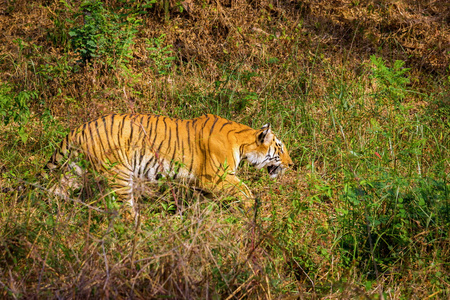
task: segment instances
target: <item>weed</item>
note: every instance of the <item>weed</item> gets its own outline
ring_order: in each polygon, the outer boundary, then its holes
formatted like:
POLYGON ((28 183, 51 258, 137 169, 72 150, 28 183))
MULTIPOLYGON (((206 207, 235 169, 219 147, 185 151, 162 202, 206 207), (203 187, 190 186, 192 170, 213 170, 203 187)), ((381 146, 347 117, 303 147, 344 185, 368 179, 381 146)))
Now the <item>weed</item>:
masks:
POLYGON ((16 122, 19 126, 17 132, 21 139, 23 143, 27 143, 28 135, 25 130, 25 127, 29 120, 31 112, 30 111, 31 101, 37 98, 37 92, 33 91, 21 91, 16 94, 10 84, 5 83, 0 83, 0 115, 2 119, 2 123, 7 126, 11 121, 16 122))
POLYGON ((0 283, 0 298, 196 298, 207 299, 256 298, 373 299, 448 298, 450 245, 449 240, 449 97, 448 8, 443 1, 397 1, 393 4, 307 0, 295 5, 287 1, 160 1, 150 0, 30 1, 7 1, 6 8, 0 11, 3 33, 0 37, 0 221, 0 283), (244 164, 239 174, 258 198, 253 212, 242 212, 220 196, 206 197, 165 177, 153 186, 143 182, 138 191, 142 194, 140 227, 122 219, 121 205, 95 174, 83 176, 84 188, 74 189, 66 200, 47 192, 49 182, 40 177, 41 169, 62 138, 71 129, 104 113, 139 112, 190 118, 212 112, 255 128, 270 122, 287 145, 296 166, 276 182, 244 164))
POLYGON ((449 192, 445 182, 428 179, 408 179, 389 176, 385 174, 384 179, 379 178, 375 181, 362 181, 358 183, 350 183, 345 186, 344 192, 341 196, 345 204, 344 208, 339 210, 338 220, 343 231, 341 240, 344 262, 350 264, 356 261, 370 274, 372 279, 376 277, 376 264, 381 272, 385 272, 400 261, 408 262, 412 254, 416 252, 420 245, 437 246, 446 241, 448 232, 441 230, 449 221, 447 197, 449 192))
POLYGON ((132 53, 130 48, 133 43, 133 39, 137 31, 137 27, 141 22, 130 15, 125 20, 118 14, 105 8, 102 2, 97 0, 84 1, 80 7, 83 10, 75 16, 84 18, 83 25, 73 27, 68 31, 71 38, 71 44, 76 53, 80 54, 81 60, 84 64, 93 60, 93 59, 103 61, 107 66, 112 67, 121 63, 127 63, 132 53))
POLYGON ((164 46, 165 38, 165 34, 151 40, 146 39, 147 45, 148 56, 151 60, 153 64, 152 68, 156 74, 161 75, 167 75, 172 72, 173 62, 176 58, 173 54, 172 45, 168 45, 164 46))

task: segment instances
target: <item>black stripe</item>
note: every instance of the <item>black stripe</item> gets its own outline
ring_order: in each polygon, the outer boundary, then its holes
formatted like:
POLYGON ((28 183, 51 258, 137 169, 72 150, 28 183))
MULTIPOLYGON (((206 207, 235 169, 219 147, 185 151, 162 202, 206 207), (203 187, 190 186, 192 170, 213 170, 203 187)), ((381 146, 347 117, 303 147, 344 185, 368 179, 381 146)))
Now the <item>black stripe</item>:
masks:
POLYGON ((77 133, 77 146, 80 147, 81 147, 81 146, 83 142, 84 131, 80 132, 82 133, 77 133))
POLYGON ((103 154, 104 152, 106 156, 106 154, 105 147, 104 147, 102 139, 99 131, 98 120, 96 120, 95 123, 97 135, 99 137, 98 139, 101 147, 103 151, 100 151, 100 157, 97 158, 100 158, 100 162, 99 163, 105 162, 105 158, 103 154))
POLYGON ((179 132, 179 128, 178 121, 177 119, 175 124, 176 132, 177 145, 180 145, 179 132))
POLYGON ((153 141, 150 146, 151 151, 154 151, 154 148, 153 147, 156 141, 157 135, 158 135, 157 132, 158 124, 160 119, 158 116, 156 121, 155 128, 155 132, 153 141))
MULTIPOLYGON (((204 175, 206 174, 207 162, 207 150, 205 142, 203 139, 204 129, 205 131, 205 126, 208 120, 208 117, 207 119, 203 124, 202 128, 200 130, 199 139, 195 142, 199 143, 199 149, 201 150, 201 154, 203 158, 202 162, 206 162, 204 163, 202 163, 202 168, 203 170, 202 175, 204 175)), ((194 131, 197 132, 197 130, 194 131)))
POLYGON ((219 132, 222 131, 223 128, 227 125, 231 125, 232 123, 233 122, 229 121, 225 123, 224 123, 219 130, 219 132))
MULTIPOLYGON (((143 143, 143 145, 147 145, 146 149, 151 151, 150 139, 153 133, 153 122, 149 123, 148 121, 147 128, 147 138, 145 139, 145 143, 143 143)), ((150 116, 148 120, 150 121, 150 116)))
POLYGON ((190 131, 189 120, 186 124, 187 133, 188 143, 189 147, 191 145, 190 138, 190 131))
POLYGON ((236 134, 238 134, 248 131, 255 131, 253 129, 249 128, 248 129, 244 129, 240 131, 236 131, 236 134))
MULTIPOLYGON (((108 143, 109 150, 113 156, 116 162, 122 162, 122 164, 125 163, 121 160, 120 155, 118 158, 118 151, 121 151, 121 149, 117 149, 117 147, 114 147, 114 138, 113 134, 115 119, 115 115, 113 115, 110 117, 111 127, 109 132, 111 136, 111 137, 108 135, 108 131, 106 119, 105 117, 102 118, 105 130, 105 133, 106 139, 108 143), (113 145, 112 147, 111 143, 112 141, 113 145)), ((105 154, 106 156, 106 151, 105 154)))
MULTIPOLYGON (((135 171, 139 171, 137 167, 140 166, 140 160, 138 160, 139 153, 137 152, 139 151, 133 151, 134 153, 134 165, 132 169, 132 173, 134 173, 135 171)), ((138 173, 140 172, 137 172, 138 173)))
POLYGON ((161 158, 161 156, 160 151, 164 142, 164 140, 161 140, 161 141, 156 151, 161 158))
MULTIPOLYGON (((197 147, 191 142, 190 138, 191 134, 190 133, 190 128, 189 123, 188 121, 186 127, 187 129, 188 145, 191 156, 189 163, 190 163, 189 170, 189 174, 192 174, 192 172, 194 165, 194 154, 196 150, 197 147)), ((193 132, 194 136, 194 140, 195 142, 196 135, 195 131, 193 132)))
POLYGON ((128 139, 128 148, 126 150, 128 151, 126 152, 131 151, 132 151, 131 146, 130 148, 132 140, 132 139, 134 132, 134 128, 133 123, 134 121, 131 117, 130 119, 130 123, 129 121, 130 127, 130 133, 128 139))
POLYGON ((181 143, 180 147, 181 146, 182 155, 181 156, 181 163, 185 164, 183 163, 185 163, 185 158, 184 139, 182 139, 181 143))
POLYGON ((151 116, 147 115, 146 114, 147 122, 146 127, 148 128, 151 118, 151 116))
MULTIPOLYGON (((168 128, 169 134, 168 142, 168 146, 166 151, 167 155, 170 151, 171 149, 171 143, 172 133, 172 129, 170 128, 168 128)), ((167 132, 167 125, 165 121, 165 125, 166 131, 167 132)), ((167 135, 167 133, 165 134, 167 135)))
POLYGON ((211 125, 210 135, 211 135, 218 120, 218 119, 216 116, 215 119, 212 126, 211 125))
POLYGON ((138 126, 139 134, 137 139, 137 143, 139 143, 141 141, 141 137, 144 131, 143 124, 142 125, 143 116, 142 116, 137 125, 138 126))
POLYGON ((154 156, 150 158, 147 162, 143 170, 143 174, 145 175, 149 170, 150 168, 149 166, 155 158, 154 156))
POLYGON ((140 167, 138 171, 139 176, 140 175, 143 175, 143 168, 142 170, 143 164, 142 166, 143 159, 145 155, 145 149, 144 149, 141 147, 140 146, 139 152, 140 158, 139 156, 140 162, 140 167))
POLYGON ((244 146, 245 146, 243 143, 242 146, 241 144, 239 148, 240 156, 241 159, 246 158, 244 155, 244 146))
POLYGON ((149 132, 149 126, 151 117, 149 116, 147 116, 147 123, 145 128, 147 131, 148 139, 151 135, 151 129, 149 132))
POLYGON ((172 152, 173 152, 170 162, 170 170, 172 170, 172 167, 175 162, 174 160, 176 155, 176 150, 177 152, 176 146, 175 146, 172 152))
MULTIPOLYGON (((122 144, 123 135, 124 123, 125 125, 124 118, 126 117, 120 116, 122 121, 118 124, 119 129, 118 132, 118 140, 119 148, 121 151, 125 151, 125 150, 122 144)), ((113 128, 113 124, 111 124, 111 128, 113 128)))
POLYGON ((94 169, 96 164, 93 160, 93 158, 98 158, 97 152, 95 148, 95 142, 92 130, 92 123, 91 121, 88 125, 91 143, 86 143, 86 153, 89 157, 88 158, 90 161, 94 166, 94 169), (89 144, 91 147, 91 149, 89 149, 89 144), (92 154, 88 152, 92 151, 92 154))

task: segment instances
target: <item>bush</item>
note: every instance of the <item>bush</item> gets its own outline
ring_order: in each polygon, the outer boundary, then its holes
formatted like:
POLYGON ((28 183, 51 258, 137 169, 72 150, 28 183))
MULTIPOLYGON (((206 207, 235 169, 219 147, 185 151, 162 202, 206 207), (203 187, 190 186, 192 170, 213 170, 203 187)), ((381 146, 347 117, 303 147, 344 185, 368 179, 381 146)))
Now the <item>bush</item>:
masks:
POLYGON ((132 53, 131 46, 139 25, 140 21, 131 16, 122 16, 115 12, 106 9, 101 1, 93 0, 83 2, 81 6, 82 12, 77 14, 76 17, 84 16, 84 20, 83 24, 78 26, 74 26, 69 32, 73 49, 80 55, 81 60, 84 64, 95 59, 99 59, 108 66, 113 66, 122 62, 127 63, 132 53))
POLYGON ((0 83, 0 116, 3 124, 8 125, 11 121, 15 122, 19 125, 18 134, 24 144, 28 140, 28 135, 25 131, 24 127, 28 122, 30 115, 30 110, 31 100, 36 99, 37 97, 37 92, 24 90, 17 93, 14 92, 13 88, 10 84, 4 83, 0 83))
POLYGON ((338 209, 338 222, 342 230, 341 249, 346 264, 357 262, 375 277, 377 269, 386 270, 399 261, 405 261, 419 254, 417 244, 421 245, 436 246, 448 239, 448 231, 444 229, 450 221, 450 206, 447 200, 450 192, 444 181, 427 178, 417 178, 417 179, 397 177, 382 173, 377 179, 346 183, 341 199, 345 204, 343 209, 338 209))

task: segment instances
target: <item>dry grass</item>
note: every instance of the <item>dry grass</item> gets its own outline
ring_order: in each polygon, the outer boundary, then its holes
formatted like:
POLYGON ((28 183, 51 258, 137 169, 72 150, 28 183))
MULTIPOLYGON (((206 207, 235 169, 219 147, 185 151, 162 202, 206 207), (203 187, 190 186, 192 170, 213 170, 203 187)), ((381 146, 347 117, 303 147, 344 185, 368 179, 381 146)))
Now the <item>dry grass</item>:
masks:
MULTIPOLYGON (((85 66, 70 46, 68 29, 83 24, 82 18, 75 19, 79 3, 69 2, 69 9, 59 1, 2 1, 0 7, 0 112, 21 95, 38 94, 25 102, 30 111, 25 122, 13 121, 0 127, 0 224, 0 280, 1 298, 152 298, 163 297, 194 299, 366 299, 445 298, 449 296, 448 193, 449 154, 448 105, 448 68, 450 61, 450 8, 447 1, 268 1, 170 1, 170 19, 164 22, 164 9, 160 2, 135 17, 140 20, 128 63, 107 66, 101 58, 85 66), (45 193, 45 182, 37 174, 68 129, 109 112, 151 112, 188 119, 205 113, 215 113, 257 128, 269 121, 288 147, 297 166, 277 182, 245 164, 239 172, 261 201, 256 215, 240 211, 220 195, 209 201, 182 186, 175 202, 170 184, 143 200, 141 225, 137 228, 122 218, 104 186, 96 184, 76 202, 66 202, 45 193), (375 68, 369 56, 382 57, 389 68, 399 59, 410 69, 408 84, 386 85, 373 77, 375 68), (165 33, 161 47, 172 45, 169 52, 156 60, 149 49, 165 33), (158 64, 168 57, 176 57, 167 69, 158 64), (368 248, 370 238, 381 249, 377 254, 368 248), (21 127, 27 135, 25 143, 19 134, 21 127), (356 243, 362 235, 368 239, 356 243), (404 218, 402 208, 410 215, 404 218)), ((103 4, 124 13, 128 4, 137 5, 137 1, 107 1, 103 4)))

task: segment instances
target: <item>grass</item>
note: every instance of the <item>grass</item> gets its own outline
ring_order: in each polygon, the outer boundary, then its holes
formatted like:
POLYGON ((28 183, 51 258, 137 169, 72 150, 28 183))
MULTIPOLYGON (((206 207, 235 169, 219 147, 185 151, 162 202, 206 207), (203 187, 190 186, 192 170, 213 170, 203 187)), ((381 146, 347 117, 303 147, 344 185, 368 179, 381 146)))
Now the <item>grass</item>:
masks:
MULTIPOLYGON (((207 4, 200 10, 194 2, 190 10, 172 5, 168 22, 161 3, 141 11, 130 3, 128 8, 110 0, 100 8, 111 13, 101 33, 84 28, 79 7, 49 1, 38 4, 16 1, 3 12, 1 24, 15 24, 5 31, 0 56, 0 113, 2 121, 0 147, 0 254, 0 295, 5 298, 140 298, 269 299, 286 297, 332 299, 359 298, 380 299, 445 298, 449 296, 449 181, 448 69, 448 53, 440 46, 449 32, 436 3, 415 5, 402 2, 372 6, 356 2, 349 6, 337 1, 332 8, 315 1, 304 1, 301 7, 285 3, 261 4, 239 1, 241 7, 207 4), (46 192, 47 182, 41 177, 42 167, 69 129, 100 115, 112 112, 149 112, 189 119, 210 112, 257 128, 269 122, 290 151, 296 166, 276 182, 263 172, 243 164, 239 174, 261 201, 251 213, 238 210, 224 194, 208 200, 186 187, 170 183, 146 188, 139 228, 122 218, 121 206, 113 202, 108 189, 96 177, 74 201, 64 201, 46 192), (94 47, 80 60, 84 35, 102 34, 110 47, 97 53, 94 47), (70 30, 76 30, 77 49, 70 42, 70 30), (439 28, 440 36, 419 35, 439 28), (408 23, 405 15, 428 22, 408 23), (358 23, 352 22, 352 16, 367 16, 358 23), (118 35, 127 37, 126 42, 117 42, 118 35), (411 47, 425 43, 430 47, 411 47), (35 25, 22 20, 36 20, 35 25), (407 34, 397 28, 408 28, 407 34)), ((94 14, 97 23, 101 14, 94 14)))

